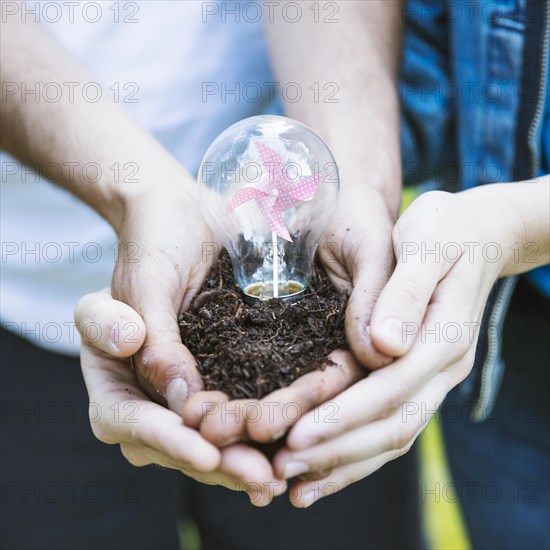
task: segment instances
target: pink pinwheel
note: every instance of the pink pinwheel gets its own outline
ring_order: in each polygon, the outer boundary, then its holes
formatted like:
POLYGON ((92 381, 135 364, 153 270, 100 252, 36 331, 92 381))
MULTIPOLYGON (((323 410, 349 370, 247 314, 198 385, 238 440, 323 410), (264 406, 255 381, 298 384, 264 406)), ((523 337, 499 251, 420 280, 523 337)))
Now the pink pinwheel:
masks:
POLYGON ((255 200, 269 227, 278 236, 288 241, 292 240, 283 220, 283 212, 303 202, 310 201, 314 196, 319 183, 319 176, 312 176, 294 183, 286 180, 283 173, 284 167, 282 159, 274 150, 258 141, 254 141, 262 162, 265 171, 259 181, 249 184, 242 188, 230 199, 226 211, 228 213, 251 200, 255 200))

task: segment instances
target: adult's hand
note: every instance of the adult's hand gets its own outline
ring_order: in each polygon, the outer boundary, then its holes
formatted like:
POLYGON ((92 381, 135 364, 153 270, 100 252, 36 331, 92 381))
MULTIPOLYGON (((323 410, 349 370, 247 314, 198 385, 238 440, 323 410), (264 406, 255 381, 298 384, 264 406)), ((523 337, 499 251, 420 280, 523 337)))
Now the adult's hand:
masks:
POLYGON ((371 339, 370 320, 376 300, 390 277, 394 264, 394 256, 391 237, 397 213, 383 194, 374 187, 349 182, 342 190, 337 210, 319 245, 319 257, 330 278, 337 288, 344 289, 350 294, 345 320, 347 340, 356 359, 364 366, 370 369, 375 369, 389 364, 393 359, 391 353, 382 353, 375 348, 371 339))
POLYGON ((216 246, 214 238, 204 222, 196 197, 196 183, 186 183, 182 173, 182 182, 167 189, 155 190, 128 201, 125 219, 119 231, 119 255, 112 281, 112 293, 113 297, 131 306, 144 320, 147 330, 144 344, 133 359, 138 382, 152 398, 168 405, 173 412, 180 414, 187 396, 202 389, 202 380, 196 368, 196 362, 181 340, 177 315, 186 308, 206 277, 211 266, 213 255, 205 252, 216 246))
POLYGON ((109 444, 119 444, 123 455, 132 465, 139 466, 156 464, 177 470, 203 483, 223 485, 229 489, 247 491, 254 506, 265 506, 276 496, 286 491, 286 482, 275 478, 270 464, 263 454, 255 449, 239 444, 228 446, 221 451, 203 438, 196 430, 185 427, 179 415, 150 400, 137 383, 129 358, 136 353, 147 339, 145 325, 141 317, 126 304, 112 299, 108 291, 86 295, 78 303, 75 316, 76 324, 82 336, 81 365, 90 400, 90 416, 93 432, 100 441, 109 444))
POLYGON ((371 318, 371 339, 380 352, 399 357, 392 364, 374 372, 332 400, 338 410, 337 423, 318 423, 319 408, 305 415, 291 430, 286 440, 286 447, 274 458, 275 472, 286 478, 318 471, 333 470, 323 483, 312 488, 309 482, 299 481, 292 487, 291 500, 299 507, 306 507, 320 498, 367 476, 387 462, 407 452, 449 391, 467 376, 473 363, 483 310, 492 285, 498 277, 520 273, 549 262, 548 209, 549 177, 542 181, 486 186, 454 195, 440 192, 427 193, 415 201, 396 224, 393 234, 393 242, 397 263, 394 273, 378 299, 371 318))

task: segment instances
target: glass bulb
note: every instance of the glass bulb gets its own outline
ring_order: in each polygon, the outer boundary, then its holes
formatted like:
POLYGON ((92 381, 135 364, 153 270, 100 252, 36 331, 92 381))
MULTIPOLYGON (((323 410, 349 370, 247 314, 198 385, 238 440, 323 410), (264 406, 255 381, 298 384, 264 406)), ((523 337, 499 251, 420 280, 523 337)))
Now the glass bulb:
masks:
POLYGON ((339 190, 338 166, 327 146, 312 130, 297 121, 282 116, 264 115, 245 119, 233 125, 220 134, 208 149, 201 164, 198 178, 201 208, 208 225, 224 243, 230 255, 237 284, 245 294, 259 299, 282 298, 301 293, 310 283, 318 241, 336 207, 339 190))

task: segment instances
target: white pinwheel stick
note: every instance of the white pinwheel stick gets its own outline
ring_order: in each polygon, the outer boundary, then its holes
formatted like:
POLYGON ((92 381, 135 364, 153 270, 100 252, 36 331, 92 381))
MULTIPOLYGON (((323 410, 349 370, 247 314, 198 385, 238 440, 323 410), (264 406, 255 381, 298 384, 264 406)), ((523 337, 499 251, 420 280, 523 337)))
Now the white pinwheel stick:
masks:
POLYGON ((278 299, 279 293, 279 267, 278 244, 278 237, 276 233, 272 231, 272 238, 273 260, 272 278, 273 282, 273 297, 278 299))

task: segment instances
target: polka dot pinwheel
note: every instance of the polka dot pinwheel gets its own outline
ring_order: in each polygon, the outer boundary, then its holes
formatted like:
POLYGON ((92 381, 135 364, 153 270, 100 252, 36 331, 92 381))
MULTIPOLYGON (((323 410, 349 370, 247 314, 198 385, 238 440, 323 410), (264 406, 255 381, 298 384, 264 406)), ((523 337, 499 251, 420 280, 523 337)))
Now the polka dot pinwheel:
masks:
POLYGON ((264 144, 254 140, 253 142, 258 152, 262 162, 264 172, 258 181, 247 185, 239 190, 230 200, 226 209, 226 214, 250 201, 254 200, 262 213, 271 231, 283 239, 292 241, 283 219, 283 213, 303 202, 310 201, 314 196, 319 184, 319 177, 315 175, 295 181, 289 176, 287 168, 276 151, 264 144))

